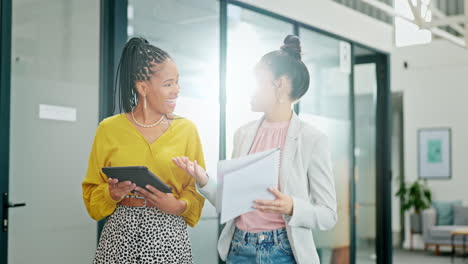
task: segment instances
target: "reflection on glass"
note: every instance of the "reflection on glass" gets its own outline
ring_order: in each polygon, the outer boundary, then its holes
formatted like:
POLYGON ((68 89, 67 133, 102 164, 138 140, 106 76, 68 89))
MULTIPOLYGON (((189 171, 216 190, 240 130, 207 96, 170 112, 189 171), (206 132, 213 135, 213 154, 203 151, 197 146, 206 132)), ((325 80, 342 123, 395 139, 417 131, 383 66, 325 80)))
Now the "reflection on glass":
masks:
POLYGON ((375 199, 376 195, 376 173, 375 169, 376 159, 375 141, 376 129, 376 113, 375 111, 377 82, 376 81, 376 66, 375 63, 359 64, 354 67, 355 106, 356 136, 355 142, 356 146, 356 231, 356 247, 357 251, 356 256, 358 263, 376 263, 375 245, 376 215, 376 203, 375 199))
MULTIPOLYGON (((191 120, 197 125, 202 142, 208 172, 216 171, 219 152, 219 24, 219 2, 210 0, 200 0, 195 2, 190 0, 181 0, 177 1, 169 0, 129 0, 128 9, 128 37, 141 36, 147 39, 151 43, 167 51, 176 62, 179 69, 181 90, 175 114, 185 117, 191 120)), ((189 229, 192 243, 192 249, 195 263, 217 263, 218 258, 216 247, 218 232, 218 221, 216 211, 207 201, 203 210, 202 218, 194 229, 189 229)))
POLYGON ((226 137, 227 155, 229 158, 232 151, 232 146, 233 136, 236 129, 250 121, 255 120, 261 117, 261 113, 253 113, 250 109, 250 101, 254 91, 255 85, 254 74, 254 67, 263 55, 271 51, 279 49, 283 40, 288 34, 292 34, 293 28, 291 24, 281 21, 247 10, 229 4, 228 10, 227 79, 226 132, 226 137))
POLYGON ((300 29, 300 35, 303 45, 303 60, 310 72, 311 80, 309 90, 300 103, 300 110, 301 118, 323 131, 328 137, 331 150, 337 197, 338 222, 331 231, 320 231, 314 230, 314 238, 322 263, 349 264, 350 228, 349 195, 352 160, 350 148, 351 144, 350 94, 349 83, 350 77, 349 44, 312 31, 300 29))

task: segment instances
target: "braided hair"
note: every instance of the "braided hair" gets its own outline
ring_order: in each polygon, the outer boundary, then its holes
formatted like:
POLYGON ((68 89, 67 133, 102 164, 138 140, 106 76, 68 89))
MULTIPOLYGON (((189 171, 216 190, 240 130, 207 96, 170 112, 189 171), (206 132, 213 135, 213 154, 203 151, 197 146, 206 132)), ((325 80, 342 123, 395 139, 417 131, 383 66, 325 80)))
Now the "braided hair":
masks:
MULTIPOLYGON (((138 93, 136 87, 136 82, 150 80, 151 76, 157 71, 153 68, 171 58, 167 52, 151 44, 145 39, 141 37, 132 37, 126 44, 124 48, 118 65, 114 90, 114 96, 117 96, 115 92, 117 88, 120 95, 119 102, 119 111, 122 112, 122 105, 124 111, 127 113, 131 112, 138 102, 138 93)), ((114 111, 115 109, 115 100, 114 98, 114 111)))
POLYGON ((284 40, 284 44, 277 50, 268 53, 263 56, 260 62, 263 62, 269 69, 272 73, 275 79, 286 76, 290 79, 292 88, 290 96, 291 99, 296 100, 300 99, 307 91, 309 87, 310 79, 309 72, 306 66, 302 61, 301 56, 301 47, 299 37, 292 35, 288 35, 284 40))

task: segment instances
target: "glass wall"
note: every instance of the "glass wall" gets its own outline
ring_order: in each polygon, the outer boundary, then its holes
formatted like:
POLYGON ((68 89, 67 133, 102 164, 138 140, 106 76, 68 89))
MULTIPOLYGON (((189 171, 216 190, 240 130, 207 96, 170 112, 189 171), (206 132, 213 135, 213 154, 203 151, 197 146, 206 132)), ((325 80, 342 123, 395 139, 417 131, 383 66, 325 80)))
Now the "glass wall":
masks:
POLYGON ((233 137, 236 129, 249 122, 260 118, 262 114, 250 112, 250 102, 255 88, 254 67, 264 54, 279 49, 282 44, 285 37, 293 32, 293 28, 292 24, 232 5, 228 5, 228 22, 227 79, 226 84, 227 88, 226 95, 227 102, 226 107, 226 135, 227 157, 231 157, 233 137))
MULTIPOLYGON (((220 47, 220 6, 226 3, 213 0, 202 0, 195 2, 188 0, 129 0, 128 11, 128 37, 143 36, 152 43, 168 51, 176 61, 181 75, 181 96, 176 113, 194 121, 199 129, 205 153, 208 170, 215 174, 220 150, 226 149, 227 158, 231 157, 234 131, 242 125, 261 117, 261 113, 253 113, 250 109, 250 102, 254 89, 254 67, 263 55, 280 47, 285 36, 294 32, 295 24, 287 20, 283 20, 262 11, 227 3, 227 47, 220 47), (224 88, 219 86, 220 70, 219 60, 220 48, 226 48, 226 108, 225 117, 220 115, 220 90, 224 88), (226 130, 225 140, 218 132, 226 130), (220 127, 224 122, 226 127, 220 127)), ((376 114, 375 110, 376 82, 372 82, 375 72, 368 68, 353 68, 351 49, 351 43, 296 24, 303 48, 303 60, 310 72, 311 80, 309 90, 299 103, 299 114, 301 118, 326 133, 330 143, 338 204, 338 223, 331 231, 314 231, 314 237, 322 263, 332 263, 341 264, 354 263, 350 250, 354 244, 358 249, 356 263, 366 260, 375 261, 375 248, 373 242, 376 228, 375 195, 375 164, 376 114), (355 102, 352 85, 372 89, 367 93, 357 93, 355 102), (358 75, 355 83, 351 82, 354 70, 358 75), (354 199, 354 188, 358 192, 354 199), (354 230, 357 240, 353 241, 354 230), (353 149, 355 141, 357 149, 353 149)), ((196 263, 218 263, 216 246, 218 234, 218 218, 214 208, 206 202, 201 223, 190 231, 192 241, 203 241, 203 243, 192 243, 196 263)))
POLYGON ((323 131, 328 136, 332 157, 332 161, 337 195, 338 223, 331 231, 314 231, 314 239, 323 263, 338 263, 342 264, 349 263, 350 231, 350 191, 350 180, 352 176, 352 154, 351 150, 352 142, 351 132, 352 134, 350 79, 351 68, 350 57, 350 44, 313 31, 301 28, 299 32, 303 47, 303 60, 309 70, 311 78, 311 83, 307 93, 300 102, 300 115, 303 120, 323 131))
POLYGON ((376 188, 376 110, 377 82, 376 63, 368 59, 375 56, 375 52, 356 46, 355 51, 355 56, 359 64, 354 65, 354 101, 356 132, 355 142, 356 168, 355 186, 356 190, 356 198, 355 202, 356 212, 356 257, 358 263, 376 263, 376 188))
MULTIPOLYGON (((157 0, 129 0, 128 7, 128 37, 139 36, 146 38, 151 43, 167 51, 177 63, 180 75, 180 95, 175 113, 191 120, 197 125, 202 142, 208 172, 215 172, 219 154, 219 22, 219 2, 211 0, 200 0, 195 2, 190 0, 157 0)), ((191 240, 204 243, 192 243, 193 254, 195 263, 217 263, 218 258, 216 248, 218 233, 218 219, 216 209, 206 200, 201 221, 194 229, 189 229, 191 240)))
POLYGON ((359 263, 375 263, 376 259, 375 249, 376 227, 376 195, 375 191, 376 181, 376 166, 375 146, 376 142, 375 103, 376 90, 375 71, 375 64, 363 64, 355 66, 355 87, 356 91, 355 96, 356 134, 356 238, 357 258, 359 263))

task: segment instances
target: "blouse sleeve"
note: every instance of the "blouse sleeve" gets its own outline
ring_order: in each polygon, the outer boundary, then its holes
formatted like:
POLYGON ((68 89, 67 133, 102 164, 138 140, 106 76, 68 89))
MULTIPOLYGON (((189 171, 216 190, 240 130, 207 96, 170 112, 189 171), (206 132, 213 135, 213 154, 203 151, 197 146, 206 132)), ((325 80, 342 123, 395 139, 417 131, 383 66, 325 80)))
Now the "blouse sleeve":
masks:
MULTIPOLYGON (((201 216, 202 210, 204 204, 205 198, 200 194, 197 191, 194 178, 190 177, 190 181, 189 182, 181 193, 179 199, 186 202, 186 209, 181 215, 189 226, 194 227, 198 222, 201 216)), ((194 126, 194 130, 191 134, 191 138, 188 142, 187 151, 186 156, 191 160, 196 160, 199 165, 205 169, 205 164, 203 152, 202 147, 197 129, 194 126)))
POLYGON ((82 193, 84 202, 89 215, 96 220, 100 220, 113 213, 117 205, 118 201, 113 200, 110 194, 106 176, 100 169, 105 166, 106 143, 102 123, 101 123, 97 129, 89 159, 87 172, 85 178, 82 183, 82 193))

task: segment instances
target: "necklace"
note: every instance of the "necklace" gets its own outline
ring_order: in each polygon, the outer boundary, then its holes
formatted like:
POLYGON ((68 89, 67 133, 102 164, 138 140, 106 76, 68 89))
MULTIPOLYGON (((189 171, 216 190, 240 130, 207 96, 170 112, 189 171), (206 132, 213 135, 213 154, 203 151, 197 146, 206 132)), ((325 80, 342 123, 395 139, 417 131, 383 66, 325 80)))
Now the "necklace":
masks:
POLYGON ((137 121, 134 115, 133 108, 131 112, 131 113, 133 121, 138 125, 142 127, 149 128, 159 125, 163 120, 165 116, 166 115, 162 115, 160 119, 156 122, 152 124, 147 125, 139 122, 137 121))

